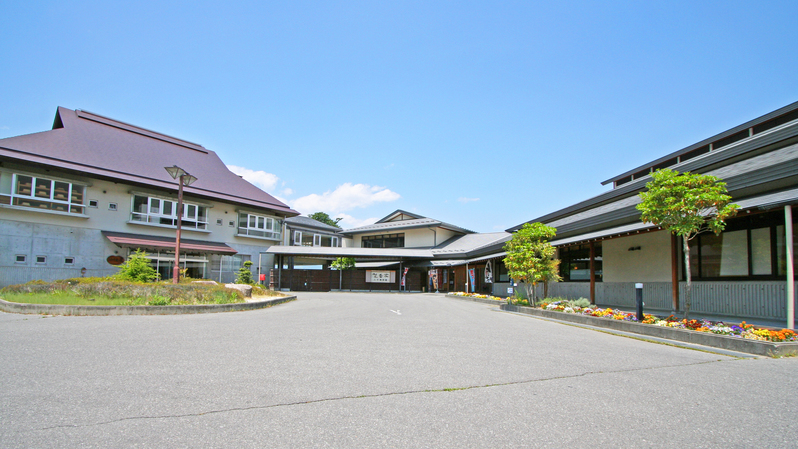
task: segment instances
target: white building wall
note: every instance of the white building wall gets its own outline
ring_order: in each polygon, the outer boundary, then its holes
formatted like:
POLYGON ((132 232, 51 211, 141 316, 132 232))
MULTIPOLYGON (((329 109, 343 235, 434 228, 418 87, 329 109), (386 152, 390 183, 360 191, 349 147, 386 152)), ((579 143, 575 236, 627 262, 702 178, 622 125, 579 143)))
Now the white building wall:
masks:
MULTIPOLYGON (((173 200, 177 199, 177 192, 163 191, 68 175, 42 173, 49 178, 87 184, 85 195, 85 217, 70 214, 48 213, 29 208, 0 207, 0 287, 36 279, 52 280, 80 276, 81 267, 87 269, 86 276, 105 276, 116 272, 118 268, 107 263, 107 257, 113 255, 127 256, 128 249, 118 247, 102 236, 101 230, 175 238, 175 227, 163 227, 131 222, 132 197, 134 192, 173 200), (46 264, 36 264, 36 256, 47 256, 46 264), (26 263, 16 263, 16 255, 26 255, 26 263), (66 257, 75 257, 74 265, 63 264, 66 257), (98 207, 89 207, 89 200, 97 200, 98 207), (116 203, 115 211, 109 206, 116 203)), ((269 215, 253 208, 247 209, 236 205, 194 198, 190 195, 184 195, 184 201, 208 207, 207 230, 182 229, 182 238, 225 243, 237 250, 242 255, 249 255, 256 267, 260 253, 281 242, 237 235, 238 217, 239 210, 269 215)), ((272 256, 262 258, 264 268, 274 264, 272 256)), ((29 172, 18 167, 6 167, 6 171, 29 172)))
POLYGON ((401 230, 385 230, 363 234, 354 235, 352 239, 347 239, 343 241, 344 247, 361 247, 362 236, 380 235, 404 233, 405 237, 405 248, 418 248, 431 247, 444 242, 454 236, 459 234, 451 231, 435 227, 437 228, 418 228, 401 230))
POLYGON ((671 242, 670 233, 663 231, 655 231, 602 241, 603 275, 603 282, 671 282, 671 242), (640 246, 640 250, 629 251, 629 248, 640 246))

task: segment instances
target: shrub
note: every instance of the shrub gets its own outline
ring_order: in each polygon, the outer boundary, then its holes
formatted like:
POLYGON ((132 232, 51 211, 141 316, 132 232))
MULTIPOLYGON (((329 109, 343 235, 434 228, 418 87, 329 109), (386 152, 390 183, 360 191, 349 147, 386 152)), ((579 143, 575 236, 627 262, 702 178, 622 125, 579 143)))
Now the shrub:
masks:
POLYGON ((134 253, 130 255, 127 261, 120 266, 120 271, 114 277, 118 279, 127 280, 137 282, 151 282, 159 279, 160 275, 150 264, 145 252, 138 248, 134 253))
POLYGON ((254 282, 250 268, 253 263, 250 261, 245 261, 242 266, 239 270, 238 276, 236 279, 236 284, 254 284, 254 282))
POLYGON ((576 300, 570 301, 569 302, 572 307, 574 306, 582 308, 585 308, 590 306, 590 300, 586 298, 580 298, 576 300))

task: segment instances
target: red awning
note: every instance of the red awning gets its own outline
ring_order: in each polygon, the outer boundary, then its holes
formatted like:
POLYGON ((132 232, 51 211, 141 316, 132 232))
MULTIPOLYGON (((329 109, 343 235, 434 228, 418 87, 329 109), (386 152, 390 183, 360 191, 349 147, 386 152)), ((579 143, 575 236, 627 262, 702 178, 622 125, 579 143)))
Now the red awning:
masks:
MULTIPOLYGON (((175 245, 175 238, 113 232, 107 231, 102 231, 103 235, 119 247, 128 248, 174 249, 175 245)), ((181 238, 181 252, 186 251, 194 251, 206 253, 221 254, 236 254, 238 251, 223 243, 184 239, 181 238)))

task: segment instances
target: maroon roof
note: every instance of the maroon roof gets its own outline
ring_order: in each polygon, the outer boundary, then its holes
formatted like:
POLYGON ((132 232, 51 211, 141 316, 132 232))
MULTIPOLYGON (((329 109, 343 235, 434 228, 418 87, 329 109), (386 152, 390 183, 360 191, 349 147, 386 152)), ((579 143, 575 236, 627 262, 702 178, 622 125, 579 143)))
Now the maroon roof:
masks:
POLYGON ((38 133, 0 139, 0 156, 57 167, 103 177, 140 184, 173 191, 177 190, 176 182, 163 168, 167 166, 177 165, 199 179, 184 190, 188 194, 272 210, 288 216, 300 214, 286 205, 230 171, 215 153, 199 145, 84 111, 58 107, 52 130, 38 133))
MULTIPOLYGON (((120 247, 163 249, 174 249, 176 238, 153 236, 147 235, 102 231, 102 234, 112 242, 120 247)), ((237 251, 224 243, 203 241, 186 239, 181 239, 181 250, 188 251, 192 250, 217 254, 236 254, 237 251)))

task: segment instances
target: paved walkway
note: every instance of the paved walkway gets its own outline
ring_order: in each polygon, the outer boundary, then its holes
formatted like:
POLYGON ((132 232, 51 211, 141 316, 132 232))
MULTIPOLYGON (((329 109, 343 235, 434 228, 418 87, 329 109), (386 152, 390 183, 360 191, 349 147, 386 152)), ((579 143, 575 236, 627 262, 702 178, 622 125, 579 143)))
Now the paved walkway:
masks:
POLYGON ((0 313, 0 379, 0 447, 673 447, 793 447, 798 434, 792 391, 796 391, 798 359, 742 359, 636 340, 498 311, 488 305, 424 294, 306 293, 297 301, 258 311, 200 315, 87 317, 42 317, 0 313))

